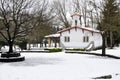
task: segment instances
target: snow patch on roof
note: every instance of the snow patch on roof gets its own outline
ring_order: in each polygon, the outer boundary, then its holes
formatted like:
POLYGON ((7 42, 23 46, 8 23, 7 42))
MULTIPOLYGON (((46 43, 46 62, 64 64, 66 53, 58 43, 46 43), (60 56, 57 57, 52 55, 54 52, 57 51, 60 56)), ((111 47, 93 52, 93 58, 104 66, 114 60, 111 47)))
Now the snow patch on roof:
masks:
POLYGON ((60 34, 58 33, 56 34, 52 34, 45 36, 45 38, 52 37, 60 37, 60 34))

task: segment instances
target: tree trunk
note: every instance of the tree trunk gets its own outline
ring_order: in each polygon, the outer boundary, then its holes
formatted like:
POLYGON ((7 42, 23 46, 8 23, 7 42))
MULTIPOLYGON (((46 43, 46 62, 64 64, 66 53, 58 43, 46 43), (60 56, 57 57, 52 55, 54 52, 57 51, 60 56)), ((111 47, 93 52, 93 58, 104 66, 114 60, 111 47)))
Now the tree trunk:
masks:
POLYGON ((13 42, 10 41, 9 44, 9 49, 8 53, 11 54, 9 53, 13 53, 13 42))
POLYGON ((110 49, 114 48, 113 47, 113 34, 111 30, 110 32, 110 49))
POLYGON ((54 38, 55 45, 55 49, 57 46, 57 40, 56 39, 58 38, 54 38))
POLYGON ((103 37, 105 38, 105 46, 108 47, 108 44, 107 37, 103 37))
POLYGON ((106 54, 106 50, 105 39, 106 35, 105 37, 105 33, 103 34, 102 35, 102 56, 105 56, 106 54))

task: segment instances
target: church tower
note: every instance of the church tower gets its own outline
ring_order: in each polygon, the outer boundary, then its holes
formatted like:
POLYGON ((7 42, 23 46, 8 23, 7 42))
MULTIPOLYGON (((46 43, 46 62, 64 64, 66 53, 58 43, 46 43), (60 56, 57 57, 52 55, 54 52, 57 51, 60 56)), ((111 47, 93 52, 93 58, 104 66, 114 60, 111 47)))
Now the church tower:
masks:
POLYGON ((71 15, 72 19, 72 26, 70 27, 78 26, 76 27, 81 27, 82 26, 81 17, 83 15, 78 14, 80 13, 75 12, 75 13, 71 15))

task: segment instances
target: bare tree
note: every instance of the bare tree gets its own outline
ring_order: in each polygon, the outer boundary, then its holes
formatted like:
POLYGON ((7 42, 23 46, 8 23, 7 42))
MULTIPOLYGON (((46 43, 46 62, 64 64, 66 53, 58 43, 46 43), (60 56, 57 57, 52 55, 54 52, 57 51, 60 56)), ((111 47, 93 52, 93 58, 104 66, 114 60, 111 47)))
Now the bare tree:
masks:
POLYGON ((68 19, 67 18, 68 7, 66 7, 67 5, 66 4, 66 0, 65 1, 63 0, 64 1, 56 0, 58 1, 54 1, 53 4, 53 8, 54 8, 57 19, 58 20, 64 25, 61 26, 70 27, 70 24, 68 19))
POLYGON ((32 11, 32 7, 33 3, 31 0, 0 0, 0 15, 2 23, 0 26, 0 33, 4 39, 5 39, 9 46, 9 50, 7 54, 13 53, 13 46, 16 39, 16 38, 20 37, 23 37, 27 35, 29 31, 33 28, 31 20, 32 18, 32 14, 30 12, 32 11))
MULTIPOLYGON (((42 43, 44 36, 50 34, 51 32, 55 32, 50 30, 52 30, 53 20, 55 17, 55 15, 53 13, 53 9, 48 1, 49 0, 42 0, 36 4, 35 8, 33 13, 35 14, 34 17, 36 17, 32 20, 34 23, 34 28, 30 34, 29 35, 29 43, 38 43, 36 44, 40 43, 42 46, 42 43)), ((38 46, 37 44, 36 46, 38 46)))
POLYGON ((90 4, 93 5, 94 9, 94 18, 97 22, 98 26, 98 28, 100 31, 100 33, 102 37, 102 55, 105 56, 106 54, 106 40, 107 30, 102 26, 106 26, 102 24, 101 25, 101 21, 103 17, 102 17, 101 13, 103 10, 103 2, 101 1, 100 0, 99 4, 94 0, 92 0, 94 1, 90 4))
POLYGON ((89 10, 90 7, 89 7, 89 3, 91 2, 87 0, 73 0, 73 2, 75 6, 74 7, 75 10, 74 11, 78 12, 78 13, 82 14, 83 17, 83 20, 84 20, 84 26, 87 27, 89 25, 87 20, 88 17, 91 16, 91 19, 92 19, 92 13, 91 13, 91 15, 89 13, 92 12, 92 10, 91 11, 89 10), (88 7, 89 7, 89 8, 88 7))

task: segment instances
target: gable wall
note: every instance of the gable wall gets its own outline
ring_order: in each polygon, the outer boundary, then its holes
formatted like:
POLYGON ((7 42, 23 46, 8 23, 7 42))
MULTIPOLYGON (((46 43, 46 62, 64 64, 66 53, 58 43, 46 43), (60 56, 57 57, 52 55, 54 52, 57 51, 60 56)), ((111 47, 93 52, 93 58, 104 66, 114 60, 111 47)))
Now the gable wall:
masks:
POLYGON ((92 32, 84 30, 77 28, 78 29, 73 28, 73 29, 63 32, 61 34, 60 40, 62 44, 64 44, 65 47, 70 48, 83 48, 87 47, 90 43, 92 41, 94 41, 95 47, 97 47, 101 45, 102 43, 101 35, 98 33, 93 33, 92 35, 92 32), (83 42, 83 37, 85 36, 89 36, 89 42, 83 42), (69 35, 70 39, 70 42, 64 42, 64 37, 67 36, 68 37, 69 35))

